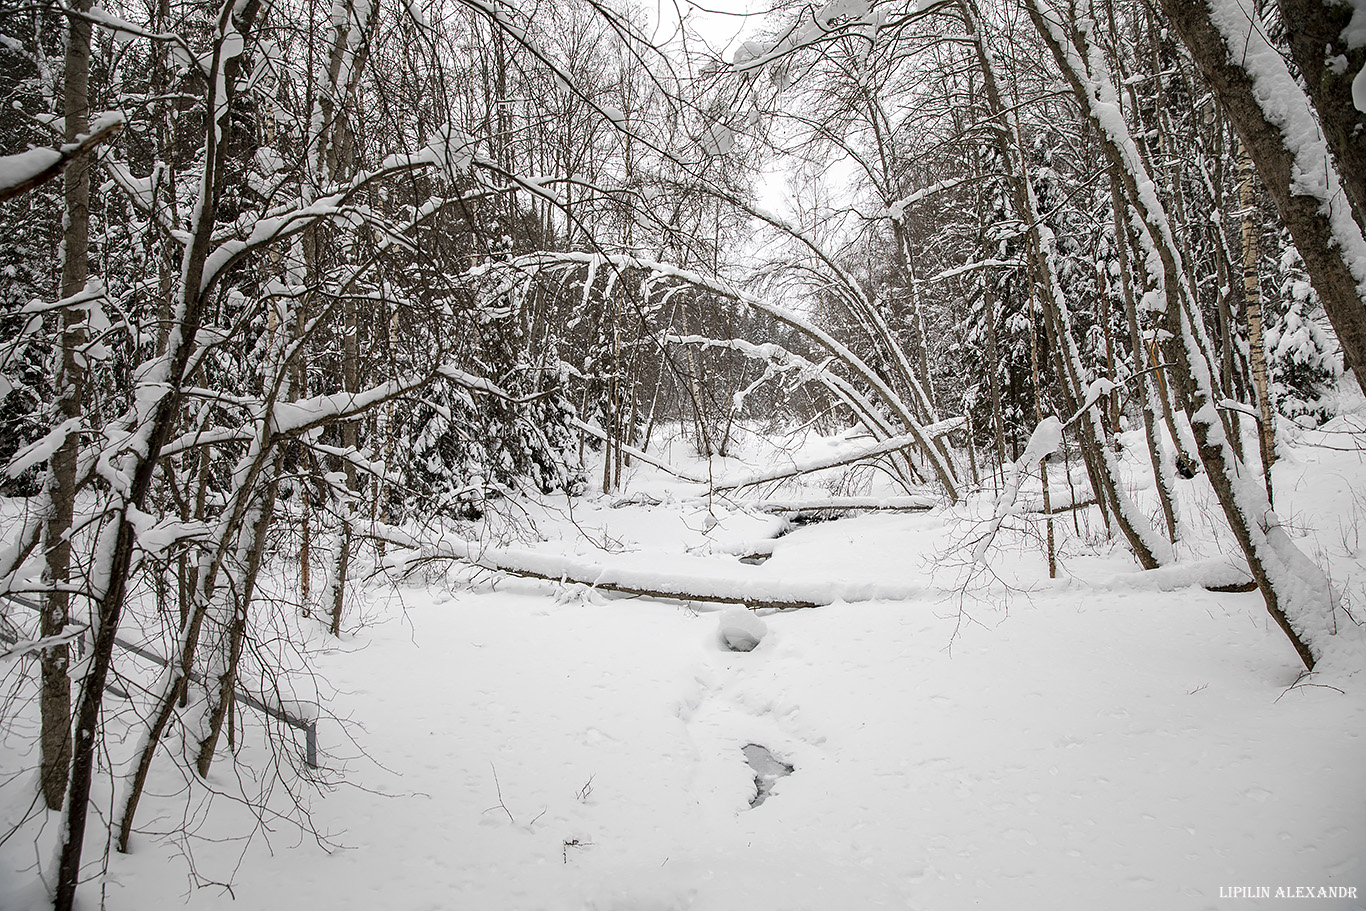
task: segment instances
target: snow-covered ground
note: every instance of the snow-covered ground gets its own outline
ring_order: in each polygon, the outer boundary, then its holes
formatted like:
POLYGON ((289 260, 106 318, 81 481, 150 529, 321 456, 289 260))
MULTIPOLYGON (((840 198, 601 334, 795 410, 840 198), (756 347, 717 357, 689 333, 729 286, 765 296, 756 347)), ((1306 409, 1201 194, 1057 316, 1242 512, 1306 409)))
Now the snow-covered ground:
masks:
MULTIPOLYGON (((1009 530, 990 555, 990 573, 969 571, 963 550, 990 498, 953 510, 863 514, 782 531, 783 520, 752 512, 637 464, 625 492, 519 505, 520 546, 628 568, 774 584, 885 585, 907 596, 763 615, 766 632, 749 653, 723 648, 719 607, 600 594, 587 589, 431 566, 396 587, 379 576, 357 590, 347 635, 314 661, 329 716, 319 725, 324 791, 302 791, 319 839, 290 822, 290 794, 276 786, 263 817, 230 797, 258 786, 220 757, 211 802, 163 757, 138 821, 145 830, 192 835, 142 835, 101 873, 105 826, 93 820, 83 907, 148 908, 543 909, 739 911, 974 908, 1123 909, 1366 908, 1366 675, 1350 660, 1301 680, 1298 656, 1267 615, 1258 594, 1215 594, 1190 581, 1236 577, 1236 559, 1222 559, 1203 479, 1183 486, 1187 571, 1141 575, 1124 549, 1103 541, 1096 511, 1057 517, 1063 574, 1050 581, 1036 537, 1009 530), (758 807, 749 744, 792 766, 758 807), (1275 899, 1276 888, 1356 888, 1356 898, 1275 899), (1232 890, 1262 887, 1274 897, 1254 900, 1232 890), (759 566, 738 558, 772 550, 759 566)), ((1357 617, 1366 611, 1366 422, 1359 413, 1288 444, 1276 472, 1278 506, 1303 548, 1327 564, 1357 617)), ((8 704, 0 748, 0 810, 12 821, 32 802, 35 714, 22 700, 8 704)), ((0 909, 42 905, 36 865, 50 859, 55 823, 27 825, 0 846, 0 909)), ((244 765, 263 774, 271 761, 255 715, 245 712, 239 734, 244 765)), ((109 761, 123 762, 122 713, 112 716, 109 761)), ((786 487, 784 499, 852 491, 786 487)), ((107 772, 97 800, 107 820, 111 795, 107 772)))

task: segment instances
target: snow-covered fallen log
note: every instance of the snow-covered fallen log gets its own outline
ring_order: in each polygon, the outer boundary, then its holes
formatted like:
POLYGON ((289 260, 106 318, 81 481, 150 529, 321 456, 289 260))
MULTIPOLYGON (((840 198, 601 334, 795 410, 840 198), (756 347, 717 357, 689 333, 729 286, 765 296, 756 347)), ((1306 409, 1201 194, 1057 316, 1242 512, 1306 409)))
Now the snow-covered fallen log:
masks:
POLYGON ((940 499, 931 495, 878 497, 858 496, 836 496, 795 500, 768 499, 760 501, 743 501, 735 504, 740 507, 763 513, 797 513, 823 511, 922 511, 931 509, 940 504, 940 499))
POLYGON ((1037 499, 1032 498, 1019 501, 1017 505, 1017 513, 1022 514, 1055 515, 1087 508, 1098 505, 1098 501, 1086 491, 1087 497, 1075 500, 1065 500, 1055 503, 1050 499, 1049 509, 1045 509, 1041 498, 1037 499))
POLYGON ((1214 557, 1169 565, 1141 572, 1125 573, 1087 583, 1088 588, 1105 591, 1134 591, 1165 592, 1197 587, 1223 592, 1240 592, 1253 591, 1256 587, 1245 564, 1228 557, 1214 557))
POLYGON ((821 580, 777 579, 757 574, 737 573, 732 566, 727 576, 712 575, 716 562, 692 558, 696 571, 680 571, 676 569, 646 570, 578 556, 539 552, 528 549, 496 548, 450 536, 421 541, 401 529, 376 524, 374 534, 406 550, 389 553, 388 567, 403 573, 431 561, 449 560, 517 577, 585 585, 597 590, 632 596, 702 603, 743 604, 752 608, 791 609, 812 608, 842 602, 910 600, 924 593, 922 587, 881 583, 821 580))

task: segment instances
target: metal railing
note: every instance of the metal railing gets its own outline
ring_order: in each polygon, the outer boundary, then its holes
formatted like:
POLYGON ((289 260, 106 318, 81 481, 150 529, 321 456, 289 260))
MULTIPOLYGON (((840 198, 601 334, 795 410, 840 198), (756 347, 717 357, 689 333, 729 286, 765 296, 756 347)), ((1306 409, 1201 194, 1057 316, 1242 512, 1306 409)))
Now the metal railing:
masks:
MULTIPOLYGON (((234 699, 264 714, 305 733, 305 764, 312 769, 319 768, 317 760, 317 738, 316 719, 300 718, 279 707, 269 705, 242 689, 234 687, 234 699)), ((116 636, 114 641, 117 646, 161 667, 166 668, 170 666, 169 660, 136 644, 128 642, 116 636)), ((42 606, 21 596, 9 594, 0 596, 11 602, 37 612, 42 612, 42 606)), ((105 690, 125 699, 131 698, 130 694, 112 682, 105 684, 105 690)), ((0 639, 15 645, 18 641, 18 637, 0 627, 0 639)), ((83 657, 84 637, 79 637, 75 640, 79 654, 83 657)), ((79 621, 69 621, 68 625, 88 629, 89 625, 79 621)), ((190 679, 195 682, 202 682, 200 675, 191 672, 190 679)))

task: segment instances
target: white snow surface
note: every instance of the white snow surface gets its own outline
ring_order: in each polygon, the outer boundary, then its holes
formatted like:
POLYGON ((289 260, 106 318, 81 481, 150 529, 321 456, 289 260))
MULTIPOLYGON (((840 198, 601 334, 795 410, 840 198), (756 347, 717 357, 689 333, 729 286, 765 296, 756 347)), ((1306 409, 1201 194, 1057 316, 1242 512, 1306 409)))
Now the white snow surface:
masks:
MULTIPOLYGON (((329 847, 280 816, 267 816, 268 831, 232 797, 270 767, 260 716, 244 709, 238 717, 239 770, 222 750, 206 787, 187 782, 166 754, 155 765, 132 850, 99 872, 113 796, 107 770, 96 777, 81 907, 226 909, 657 911, 821 911, 866 909, 1045 908, 1061 911, 1279 908, 1290 904, 1221 897, 1221 889, 1254 886, 1356 887, 1358 897, 1295 902, 1316 909, 1366 908, 1366 680, 1360 651, 1303 680, 1295 652, 1267 615, 1259 596, 1202 589, 1245 579, 1230 543, 1213 532, 1218 511, 1203 477, 1179 488, 1187 523, 1177 565, 1144 574, 1120 545, 1104 540, 1095 507, 1056 518, 1062 575, 1051 581, 1026 515, 999 529, 985 580, 966 552, 996 501, 990 486, 950 509, 859 515, 795 528, 742 502, 698 495, 695 486, 636 462, 624 492, 518 502, 514 518, 475 529, 495 542, 563 560, 783 583, 810 578, 915 594, 776 614, 634 598, 451 566, 395 583, 377 575, 353 588, 343 639, 331 640, 308 620, 290 620, 315 649, 316 680, 297 674, 283 697, 302 703, 323 692, 318 734, 326 790, 305 793, 313 824, 329 847), (759 807, 744 748, 754 743, 793 766, 759 807), (720 630, 752 619, 766 628, 753 652, 727 651, 720 630), (736 554, 772 554, 761 566, 741 565, 736 554)), ((1365 406, 1285 441, 1275 472, 1279 511, 1303 551, 1321 555, 1358 617, 1366 600, 1365 406)), ((8 663, 28 671, 0 724, 0 825, 4 831, 32 805, 37 758, 32 658, 8 663)), ((0 846, 0 909, 19 911, 47 906, 35 865, 52 857, 57 817, 38 816, 0 846)), ((690 460, 685 443, 655 440, 652 454, 702 475, 761 471, 777 459, 754 441, 738 447, 746 459, 690 460)), ((832 490, 879 498, 878 473, 840 468, 765 493, 800 501, 832 490)), ((110 758, 121 771, 138 738, 126 701, 109 696, 110 758)), ((1123 466, 1140 509, 1156 509, 1140 437, 1126 435, 1123 466)), ((116 670, 144 684, 156 675, 122 654, 116 670)), ((278 786, 268 805, 286 815, 293 806, 278 786)), ((1021 480, 1023 497, 1037 496, 1038 478, 1021 480)), ((297 580, 277 577, 271 584, 288 595, 297 580)), ((832 445, 813 438, 804 455, 832 445)))

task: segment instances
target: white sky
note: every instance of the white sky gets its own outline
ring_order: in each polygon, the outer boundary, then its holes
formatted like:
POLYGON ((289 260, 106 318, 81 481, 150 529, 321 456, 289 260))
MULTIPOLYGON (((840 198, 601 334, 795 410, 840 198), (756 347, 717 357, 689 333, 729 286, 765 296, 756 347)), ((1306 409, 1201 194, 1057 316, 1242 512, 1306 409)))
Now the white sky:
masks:
POLYGON ((690 30, 713 51, 720 51, 727 59, 742 38, 763 25, 763 12, 770 5, 762 0, 702 0, 701 7, 685 0, 644 0, 642 6, 658 26, 657 41, 665 41, 676 33, 680 19, 686 19, 690 30))

